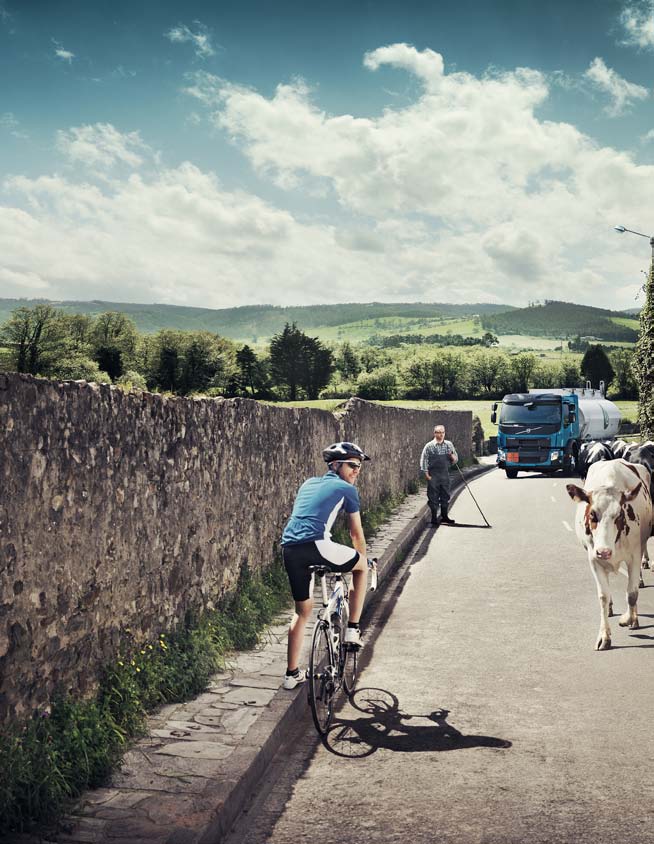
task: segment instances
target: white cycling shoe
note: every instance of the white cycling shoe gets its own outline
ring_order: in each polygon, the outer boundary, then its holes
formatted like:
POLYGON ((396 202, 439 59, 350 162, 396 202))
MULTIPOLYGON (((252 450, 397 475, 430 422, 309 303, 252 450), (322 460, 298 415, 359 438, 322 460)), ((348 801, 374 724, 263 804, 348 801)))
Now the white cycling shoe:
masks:
POLYGON ((360 629, 356 628, 347 628, 345 633, 344 642, 346 645, 350 645, 355 646, 360 648, 364 644, 360 629))
POLYGON ((301 669, 295 674, 285 674, 283 684, 283 688, 287 690, 291 690, 295 688, 306 680, 306 671, 301 669))

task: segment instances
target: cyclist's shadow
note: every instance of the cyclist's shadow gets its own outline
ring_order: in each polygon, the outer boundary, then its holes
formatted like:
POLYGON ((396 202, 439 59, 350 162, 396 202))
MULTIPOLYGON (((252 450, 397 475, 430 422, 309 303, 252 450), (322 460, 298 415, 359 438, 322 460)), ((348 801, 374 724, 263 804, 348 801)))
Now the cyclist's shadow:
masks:
POLYGON ((406 753, 417 752, 437 752, 467 749, 472 747, 507 748, 512 746, 511 742, 500 738, 481 735, 465 735, 446 721, 450 711, 438 708, 427 715, 411 715, 400 711, 397 696, 383 689, 364 688, 356 690, 349 701, 362 716, 351 719, 341 716, 333 725, 323 740, 326 747, 337 755, 352 758, 359 758, 368 756, 380 749, 406 753))

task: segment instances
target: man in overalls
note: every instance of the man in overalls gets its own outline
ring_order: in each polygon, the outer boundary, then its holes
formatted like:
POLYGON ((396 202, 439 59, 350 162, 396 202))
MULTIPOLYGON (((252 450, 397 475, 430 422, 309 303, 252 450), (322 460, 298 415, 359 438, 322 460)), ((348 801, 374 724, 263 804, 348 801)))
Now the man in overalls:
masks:
POLYGON ((426 444, 422 452, 420 463, 421 471, 425 473, 428 483, 427 493, 429 506, 431 511, 431 525, 438 525, 438 510, 440 504, 441 523, 452 525, 456 522, 448 516, 448 509, 450 497, 449 467, 458 461, 458 455, 451 441, 445 440, 445 429, 443 425, 437 425, 434 429, 434 439, 426 444))

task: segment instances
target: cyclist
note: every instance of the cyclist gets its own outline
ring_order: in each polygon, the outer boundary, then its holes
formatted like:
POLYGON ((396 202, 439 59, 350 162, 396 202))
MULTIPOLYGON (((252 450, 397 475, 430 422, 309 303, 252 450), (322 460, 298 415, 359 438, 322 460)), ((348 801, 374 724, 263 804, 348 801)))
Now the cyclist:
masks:
POLYGON ((331 571, 352 572, 352 587, 350 591, 350 615, 345 637, 346 644, 362 646, 359 622, 365 596, 367 580, 366 542, 361 522, 359 496, 355 487, 363 462, 370 459, 357 444, 349 442, 337 442, 324 449, 323 456, 329 470, 322 476, 310 478, 302 484, 296 497, 291 516, 282 534, 283 557, 295 604, 295 612, 290 624, 288 640, 287 669, 283 685, 285 689, 292 689, 304 681, 305 675, 298 666, 306 622, 310 617, 314 599, 310 593, 311 576, 308 566, 323 566, 331 571), (342 510, 346 512, 353 548, 332 542, 331 529, 338 514, 342 510))

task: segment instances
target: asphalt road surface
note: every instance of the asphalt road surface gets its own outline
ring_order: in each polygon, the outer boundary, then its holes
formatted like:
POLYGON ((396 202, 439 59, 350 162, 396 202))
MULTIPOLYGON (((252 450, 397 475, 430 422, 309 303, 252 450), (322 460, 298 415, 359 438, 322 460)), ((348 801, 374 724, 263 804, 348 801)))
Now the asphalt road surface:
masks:
MULTIPOLYGON (((593 650, 599 623, 599 605, 586 557, 574 534, 574 505, 565 491, 566 478, 532 475, 507 480, 503 472, 493 471, 470 485, 493 528, 488 529, 465 488, 451 509, 458 526, 429 531, 385 596, 374 620, 380 633, 366 651, 366 660, 352 704, 344 700, 326 743, 317 743, 310 719, 298 725, 297 733, 275 759, 261 788, 231 834, 228 844, 293 844, 309 840, 329 844, 385 842, 502 843, 646 844, 654 841, 654 727, 651 720, 654 701, 654 574, 647 571, 639 602, 640 630, 628 631, 611 618, 613 649, 602 653, 593 650)), ((626 576, 612 578, 616 614, 625 610, 626 576)))

